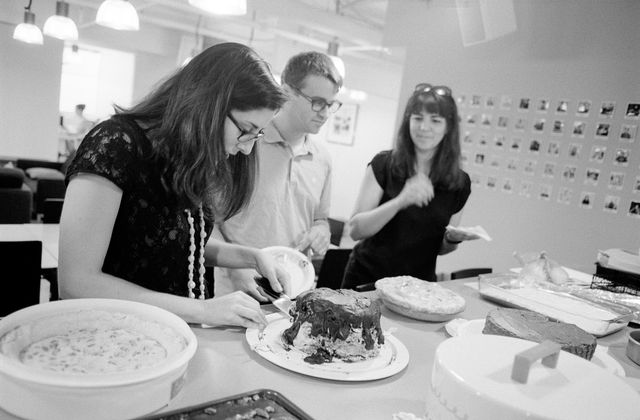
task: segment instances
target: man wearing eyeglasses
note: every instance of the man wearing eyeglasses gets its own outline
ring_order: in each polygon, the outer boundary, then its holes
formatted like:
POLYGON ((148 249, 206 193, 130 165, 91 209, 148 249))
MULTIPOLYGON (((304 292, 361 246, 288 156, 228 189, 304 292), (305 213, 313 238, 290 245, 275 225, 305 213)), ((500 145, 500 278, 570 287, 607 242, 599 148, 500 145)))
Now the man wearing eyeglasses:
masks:
MULTIPOLYGON (((299 250, 309 255, 326 253, 331 238, 328 223, 331 186, 331 159, 326 149, 310 138, 309 134, 317 134, 330 116, 343 105, 335 99, 342 84, 342 78, 328 56, 317 52, 305 52, 294 56, 288 61, 282 74, 282 85, 290 98, 267 127, 255 147, 259 165, 257 183, 250 203, 242 212, 218 226, 213 234, 228 242, 258 247, 277 246, 288 246, 299 250)), ((256 273, 252 270, 224 269, 215 267, 215 295, 219 296, 237 290, 242 290, 262 301, 267 301, 257 290, 254 280, 256 273)))

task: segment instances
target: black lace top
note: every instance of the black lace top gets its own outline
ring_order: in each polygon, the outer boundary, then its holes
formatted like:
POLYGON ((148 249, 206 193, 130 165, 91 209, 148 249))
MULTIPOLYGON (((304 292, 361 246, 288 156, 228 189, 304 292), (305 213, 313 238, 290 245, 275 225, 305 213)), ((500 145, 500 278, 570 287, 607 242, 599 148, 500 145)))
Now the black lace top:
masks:
MULTIPOLYGON (((430 281, 435 281, 436 260, 442 244, 444 234, 451 217, 463 208, 470 194, 470 177, 464 172, 464 187, 454 190, 447 190, 435 187, 435 195, 426 207, 410 206, 400 211, 376 234, 359 242, 354 248, 349 261, 342 284, 342 288, 353 288, 358 285, 373 282, 384 277, 407 275, 430 281)), ((403 188, 406 180, 393 175, 391 168, 391 151, 384 151, 376 155, 370 163, 376 180, 383 190, 380 205, 399 195, 403 188)))
MULTIPOLYGON (((91 173, 106 178, 122 190, 122 198, 103 267, 103 272, 122 278, 152 290, 188 297, 188 261, 190 241, 189 225, 184 205, 180 205, 176 195, 163 187, 158 166, 151 159, 151 144, 144 132, 133 120, 122 116, 115 116, 93 128, 83 140, 67 172, 66 178, 67 184, 77 173, 91 173)), ((190 209, 194 222, 195 256, 193 278, 198 289, 200 245, 200 216, 197 208, 190 209)), ((206 243, 212 229, 212 220, 205 220, 206 243)), ((194 290, 196 297, 200 295, 199 290, 194 290)), ((210 296, 208 285, 205 294, 210 296)))

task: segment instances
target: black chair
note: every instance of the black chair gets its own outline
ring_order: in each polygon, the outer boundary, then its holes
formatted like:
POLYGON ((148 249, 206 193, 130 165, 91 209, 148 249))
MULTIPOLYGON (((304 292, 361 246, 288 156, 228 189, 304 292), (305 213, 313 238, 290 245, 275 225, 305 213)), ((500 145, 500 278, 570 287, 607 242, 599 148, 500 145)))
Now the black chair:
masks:
POLYGON ((339 247, 344 230, 345 222, 343 221, 331 218, 328 218, 329 225, 330 231, 330 243, 334 245, 339 247))
POLYGON ((0 223, 9 223, 13 224, 26 223, 30 223, 32 211, 33 195, 31 189, 24 184, 25 176, 24 172, 20 169, 16 168, 6 168, 0 167, 0 223))
POLYGON ((35 212, 38 214, 44 214, 45 210, 45 202, 49 199, 63 199, 66 191, 66 186, 63 179, 49 179, 43 178, 37 180, 37 185, 35 195, 35 212))
POLYGON ((48 198, 44 200, 42 211, 43 209, 43 214, 42 223, 59 223, 64 200, 63 198, 48 198))
POLYGON ((4 292, 0 294, 0 316, 5 316, 17 310, 39 303, 40 295, 42 241, 0 241, 0 262, 1 278, 5 286, 4 292))
POLYGON ((483 267, 479 268, 471 268, 459 270, 451 272, 450 278, 452 280, 465 278, 476 277, 481 274, 485 274, 492 273, 492 268, 483 267))
POLYGON ((328 249, 322 261, 318 276, 317 287, 327 287, 333 289, 340 289, 345 269, 352 249, 337 248, 339 249, 328 249))

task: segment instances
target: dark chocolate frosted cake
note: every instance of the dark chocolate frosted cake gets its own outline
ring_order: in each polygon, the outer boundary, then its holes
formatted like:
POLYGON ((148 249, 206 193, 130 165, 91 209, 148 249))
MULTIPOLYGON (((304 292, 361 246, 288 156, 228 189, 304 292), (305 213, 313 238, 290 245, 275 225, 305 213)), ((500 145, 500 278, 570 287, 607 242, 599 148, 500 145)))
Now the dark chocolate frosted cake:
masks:
POLYGON ((595 337, 573 324, 551 320, 546 316, 533 311, 507 308, 496 308, 488 313, 483 331, 484 334, 490 334, 507 336, 525 339, 536 342, 541 342, 546 339, 559 343, 564 350, 589 360, 592 358, 597 345, 595 337))
POLYGON ((384 343, 384 336, 380 326, 380 305, 378 301, 364 296, 357 292, 345 289, 337 290, 319 288, 300 294, 291 310, 293 321, 292 326, 283 332, 283 340, 286 346, 290 346, 310 355, 305 359, 308 363, 317 364, 331 361, 334 357, 346 361, 357 361, 376 357, 384 343))

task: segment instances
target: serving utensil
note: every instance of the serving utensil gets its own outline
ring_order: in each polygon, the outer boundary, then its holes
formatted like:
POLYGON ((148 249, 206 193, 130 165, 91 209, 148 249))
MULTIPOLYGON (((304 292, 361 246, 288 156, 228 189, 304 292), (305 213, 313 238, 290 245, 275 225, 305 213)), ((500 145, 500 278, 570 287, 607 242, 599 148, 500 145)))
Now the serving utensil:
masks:
POLYGON ((289 311, 293 303, 290 297, 283 292, 277 293, 271 286, 268 279, 264 277, 256 277, 254 280, 260 289, 268 296, 274 299, 272 303, 275 307, 288 316, 290 315, 289 311))

